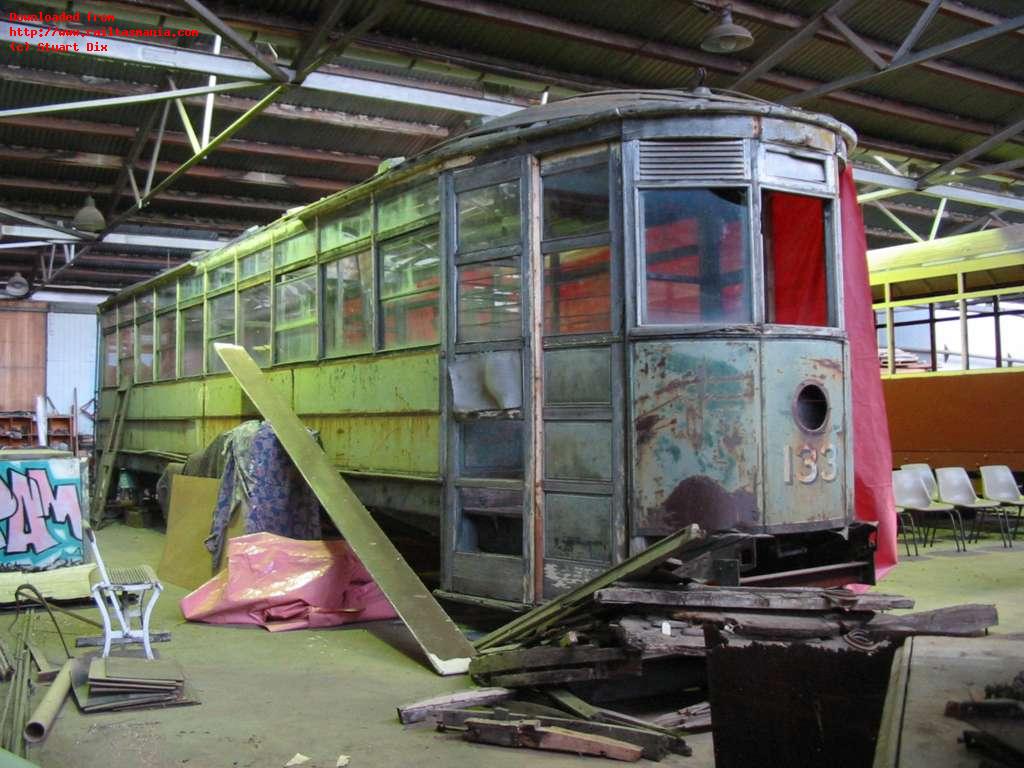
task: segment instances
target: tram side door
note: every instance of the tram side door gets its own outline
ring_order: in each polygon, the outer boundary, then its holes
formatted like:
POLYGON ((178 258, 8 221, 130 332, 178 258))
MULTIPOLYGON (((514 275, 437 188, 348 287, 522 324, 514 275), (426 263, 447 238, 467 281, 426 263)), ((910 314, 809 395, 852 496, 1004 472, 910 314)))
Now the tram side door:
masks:
POLYGON ((447 439, 445 513, 443 531, 443 586, 454 593, 522 604, 532 602, 533 495, 529 491, 532 481, 533 430, 531 387, 533 376, 529 340, 529 208, 530 164, 522 157, 453 173, 446 183, 447 325, 445 400, 447 439))
POLYGON ((619 177, 610 178, 609 148, 603 145, 550 160, 521 158, 454 173, 448 194, 449 228, 447 398, 447 557, 444 582, 455 593, 520 603, 538 603, 570 590, 619 561, 625 549, 622 388, 621 289, 612 254, 618 250, 612 231, 610 205, 618 205, 619 177))

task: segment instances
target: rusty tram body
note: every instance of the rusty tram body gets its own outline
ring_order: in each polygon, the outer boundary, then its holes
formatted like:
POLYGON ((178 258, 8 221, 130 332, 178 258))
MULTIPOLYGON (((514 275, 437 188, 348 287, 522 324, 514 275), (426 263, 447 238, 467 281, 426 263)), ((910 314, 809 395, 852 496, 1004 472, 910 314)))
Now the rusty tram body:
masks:
POLYGON ((538 603, 571 588, 686 524, 757 534, 707 567, 726 580, 767 571, 822 571, 869 555, 865 532, 854 525, 848 346, 842 325, 838 176, 855 139, 850 129, 826 116, 700 89, 696 91, 610 92, 579 96, 493 120, 365 182, 288 215, 260 230, 114 297, 101 308, 105 364, 100 415, 109 419, 114 389, 128 377, 133 383, 121 467, 148 468, 155 457, 199 451, 215 434, 255 414, 212 350, 213 342, 234 340, 248 349, 311 427, 364 503, 386 522, 439 538, 440 594, 508 607, 538 603))

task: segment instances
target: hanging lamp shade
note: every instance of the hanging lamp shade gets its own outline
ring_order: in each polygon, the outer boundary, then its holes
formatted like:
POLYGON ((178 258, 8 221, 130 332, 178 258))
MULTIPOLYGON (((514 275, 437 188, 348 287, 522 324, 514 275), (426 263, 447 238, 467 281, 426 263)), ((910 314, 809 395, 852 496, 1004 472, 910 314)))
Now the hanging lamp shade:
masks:
POLYGON ((103 215, 97 207, 92 196, 88 196, 83 206, 75 215, 73 221, 73 226, 81 231, 94 233, 102 231, 107 226, 103 215))
POLYGON ((701 48, 706 51, 718 53, 729 53, 747 48, 753 44, 754 40, 752 33, 744 27, 733 22, 730 8, 726 7, 721 12, 719 23, 710 29, 701 41, 701 48))

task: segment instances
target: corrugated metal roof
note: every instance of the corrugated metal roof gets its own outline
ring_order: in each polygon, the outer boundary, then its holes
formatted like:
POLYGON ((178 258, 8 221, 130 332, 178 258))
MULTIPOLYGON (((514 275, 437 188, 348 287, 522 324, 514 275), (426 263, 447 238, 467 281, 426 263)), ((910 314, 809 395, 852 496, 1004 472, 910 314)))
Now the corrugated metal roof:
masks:
MULTIPOLYGON (((375 47, 371 37, 335 60, 339 73, 494 99, 530 102, 562 71, 567 81, 591 79, 642 88, 694 87, 698 77, 694 61, 711 62, 705 80, 712 87, 728 87, 745 67, 794 34, 791 20, 808 19, 829 5, 825 0, 749 0, 733 16, 754 34, 755 45, 728 58, 700 51, 701 38, 718 19, 688 0, 634 0, 627 5, 579 0, 484 0, 459 5, 460 11, 441 7, 442 0, 407 0, 379 24, 374 33, 408 45, 394 49, 375 47), (539 25, 504 22, 494 16, 519 10, 542 17, 539 25), (509 76, 517 63, 546 72, 534 82, 531 75, 509 76), (455 63, 430 54, 435 45, 458 54, 455 63), (658 46, 672 46, 679 55, 666 54, 658 46), (561 22, 579 31, 559 32, 561 22)), ((266 172, 310 180, 292 191, 278 183, 261 186, 201 175, 186 175, 173 188, 180 196, 155 202, 152 212, 184 219, 212 213, 201 197, 252 196, 233 207, 215 209, 218 216, 268 221, 276 204, 292 195, 306 200, 324 179, 342 183, 367 177, 380 157, 413 156, 466 126, 467 114, 414 104, 293 88, 280 97, 280 104, 301 111, 301 120, 272 110, 257 117, 235 136, 237 142, 203 160, 202 166, 233 172, 266 172), (333 162, 308 150, 367 156, 367 162, 333 162), (389 131, 358 125, 362 117, 393 122, 389 131), (316 119, 332 112, 353 116, 348 125, 316 119), (238 152, 238 142, 255 142, 272 152, 238 152)), ((1024 101, 1024 35, 1008 34, 944 56, 940 64, 1011 81, 1010 90, 988 87, 937 71, 941 66, 916 66, 860 84, 842 97, 822 98, 805 106, 829 112, 870 139, 909 146, 930 157, 959 153, 983 139, 979 127, 1005 125, 1017 117, 1024 101), (916 116, 902 106, 928 111, 916 116)), ((140 63, 32 51, 18 55, 0 51, 0 109, 108 96, 124 83, 132 90, 163 87, 164 70, 140 63), (19 81, 11 67, 27 68, 26 81, 19 81)), ((49 116, 46 120, 0 121, 0 147, 25 146, 39 150, 124 156, 137 126, 152 106, 140 105, 49 116)), ((315 26, 329 0, 229 0, 208 0, 206 5, 233 18, 236 25, 255 24, 257 40, 271 39, 285 60, 300 46, 304 32, 315 26)), ((772 72, 810 82, 822 82, 867 69, 867 61, 828 27, 781 62, 772 72)), ((897 48, 924 8, 921 0, 858 0, 842 17, 863 38, 897 48)), ((111 183, 117 171, 73 163, 11 162, 0 173, 12 176, 34 172, 50 180, 64 179, 74 189, 70 195, 0 189, 0 196, 36 206, 73 205, 82 185, 111 183)), ((982 29, 984 23, 963 17, 961 7, 1006 17, 1021 12, 1017 0, 970 0, 940 10, 916 45, 915 51, 982 29)), ((161 151, 161 161, 176 164, 191 155, 174 109, 167 126, 174 134, 161 151)), ((115 12, 155 21, 175 8, 162 0, 137 0, 115 12)), ((231 123, 261 92, 234 93, 233 108, 215 110, 214 133, 231 123)), ((347 30, 377 6, 375 0, 355 0, 347 4, 340 27, 347 30)), ((744 89, 751 95, 778 101, 794 91, 762 79, 744 89)), ((1019 139, 985 153, 985 163, 1024 156, 1019 139)), ((204 84, 203 74, 178 72, 173 75, 179 88, 204 84)), ((45 0, 10 0, 7 10, 34 9, 45 0)), ((178 42, 198 50, 209 50, 211 37, 178 42)), ((202 117, 201 105, 186 107, 198 131, 202 117)), ((894 229, 888 220, 873 220, 872 226, 894 229)), ((923 209, 936 203, 910 196, 923 209)), ((223 55, 237 55, 227 44, 223 55)))

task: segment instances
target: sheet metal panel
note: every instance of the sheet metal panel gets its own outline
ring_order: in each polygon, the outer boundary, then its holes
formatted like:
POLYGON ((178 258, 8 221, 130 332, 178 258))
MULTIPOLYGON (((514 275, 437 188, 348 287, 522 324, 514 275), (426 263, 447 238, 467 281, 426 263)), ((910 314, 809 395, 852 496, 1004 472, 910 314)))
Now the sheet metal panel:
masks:
POLYGON ((636 343, 632 356, 633 379, 634 527, 637 536, 665 535, 695 522, 707 531, 730 528, 755 529, 761 524, 760 495, 761 410, 759 348, 753 340, 668 340, 636 343))
POLYGON ((846 506, 846 443, 849 438, 846 420, 842 342, 832 340, 784 340, 764 340, 762 348, 762 362, 764 417, 764 467, 766 526, 773 531, 787 526, 812 524, 843 519, 846 506), (821 429, 813 432, 800 426, 795 413, 797 393, 808 384, 820 386, 827 396, 828 411, 821 429))

